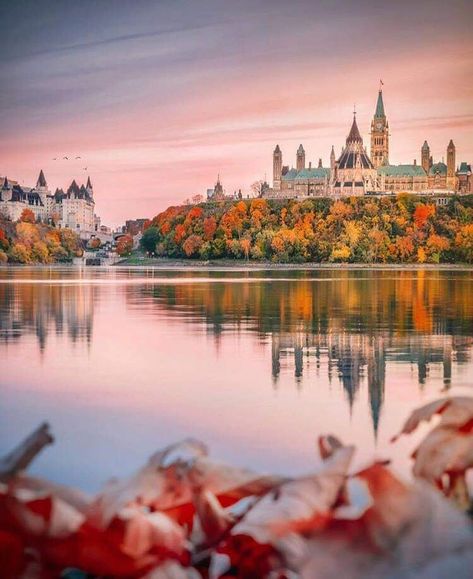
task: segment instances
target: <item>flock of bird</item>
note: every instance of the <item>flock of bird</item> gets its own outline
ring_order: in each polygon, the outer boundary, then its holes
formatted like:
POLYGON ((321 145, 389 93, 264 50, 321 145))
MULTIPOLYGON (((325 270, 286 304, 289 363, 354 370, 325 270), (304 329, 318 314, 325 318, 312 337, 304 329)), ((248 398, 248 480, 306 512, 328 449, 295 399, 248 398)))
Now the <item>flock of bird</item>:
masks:
MULTIPOLYGON (((53 161, 62 160, 69 160, 69 157, 67 156, 63 156, 62 159, 60 157, 56 157, 52 159, 53 161)), ((77 160, 81 159, 81 156, 77 156, 73 159, 77 160)), ((86 171, 89 168, 85 167, 82 169, 86 171)))

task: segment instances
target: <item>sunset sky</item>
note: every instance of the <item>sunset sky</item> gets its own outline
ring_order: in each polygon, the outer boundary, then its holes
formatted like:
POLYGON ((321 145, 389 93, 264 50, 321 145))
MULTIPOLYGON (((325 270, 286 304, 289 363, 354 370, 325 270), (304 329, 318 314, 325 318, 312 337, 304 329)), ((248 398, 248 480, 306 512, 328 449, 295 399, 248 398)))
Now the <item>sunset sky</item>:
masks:
POLYGON ((384 80, 384 99, 391 131, 391 163, 412 162, 426 138, 437 161, 444 157, 450 137, 457 146, 457 161, 473 162, 473 12, 471 1, 379 1, 256 0, 76 1, 13 0, 0 3, 2 38, 0 109, 0 174, 32 186, 41 167, 51 188, 68 186, 73 177, 81 183, 89 174, 95 187, 96 209, 105 224, 119 225, 127 218, 152 216, 165 207, 212 187, 219 172, 227 193, 241 187, 245 193, 256 179, 272 176, 272 150, 277 142, 282 147, 284 164, 295 164, 295 149, 303 142, 307 159, 316 163, 320 156, 327 166, 332 143, 338 155, 350 127, 354 103, 366 146, 380 78, 384 80))

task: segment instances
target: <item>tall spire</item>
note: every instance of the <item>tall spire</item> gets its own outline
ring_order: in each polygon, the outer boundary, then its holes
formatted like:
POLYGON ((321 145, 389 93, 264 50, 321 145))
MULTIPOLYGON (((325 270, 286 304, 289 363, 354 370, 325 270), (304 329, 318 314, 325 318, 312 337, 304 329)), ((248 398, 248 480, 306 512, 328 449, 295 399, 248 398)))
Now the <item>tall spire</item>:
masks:
POLYGON ((90 176, 88 176, 86 187, 88 189, 92 189, 92 185, 91 183, 90 176))
POLYGON ((362 138, 357 125, 356 120, 356 112, 354 112, 353 121, 351 129, 349 134, 346 140, 346 143, 362 142, 362 138))
POLYGON ((384 104, 383 100, 382 89, 380 88, 379 90, 376 108, 375 117, 378 118, 384 118, 385 116, 384 104))
POLYGON ((36 185, 38 187, 47 187, 47 185, 45 177, 42 169, 41 168, 40 172, 36 185))

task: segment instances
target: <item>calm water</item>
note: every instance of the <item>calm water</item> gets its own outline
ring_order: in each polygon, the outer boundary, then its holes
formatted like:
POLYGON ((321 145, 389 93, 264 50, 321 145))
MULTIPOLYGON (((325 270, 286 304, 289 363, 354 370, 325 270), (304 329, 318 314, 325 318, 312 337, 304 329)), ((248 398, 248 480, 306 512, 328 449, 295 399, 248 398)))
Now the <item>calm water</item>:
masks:
POLYGON ((357 466, 374 457, 392 457, 398 470, 408 474, 407 454, 416 439, 392 445, 388 442, 412 408, 444 394, 473 394, 473 272, 419 271, 376 271, 238 272, 171 272, 147 270, 0 269, 0 453, 7 450, 44 419, 49 420, 58 440, 34 464, 32 472, 94 491, 110 476, 128 474, 161 446, 190 435, 207 441, 214 456, 265 471, 294 474, 309 471, 316 462, 315 441, 319 433, 333 432, 358 446, 357 466))

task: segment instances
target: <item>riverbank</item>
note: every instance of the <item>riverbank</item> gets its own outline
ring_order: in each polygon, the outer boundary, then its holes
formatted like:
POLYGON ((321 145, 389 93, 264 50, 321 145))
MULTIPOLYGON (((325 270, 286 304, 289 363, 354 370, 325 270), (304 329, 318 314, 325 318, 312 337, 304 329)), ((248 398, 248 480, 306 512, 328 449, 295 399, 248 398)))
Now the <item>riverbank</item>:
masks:
POLYGON ((267 261, 251 261, 226 259, 206 260, 159 258, 140 258, 133 257, 116 262, 113 267, 127 267, 165 269, 175 269, 198 270, 202 269, 223 270, 301 270, 331 270, 335 269, 362 270, 442 270, 473 271, 473 264, 411 264, 405 263, 401 264, 373 263, 369 264, 361 263, 278 263, 267 261))

